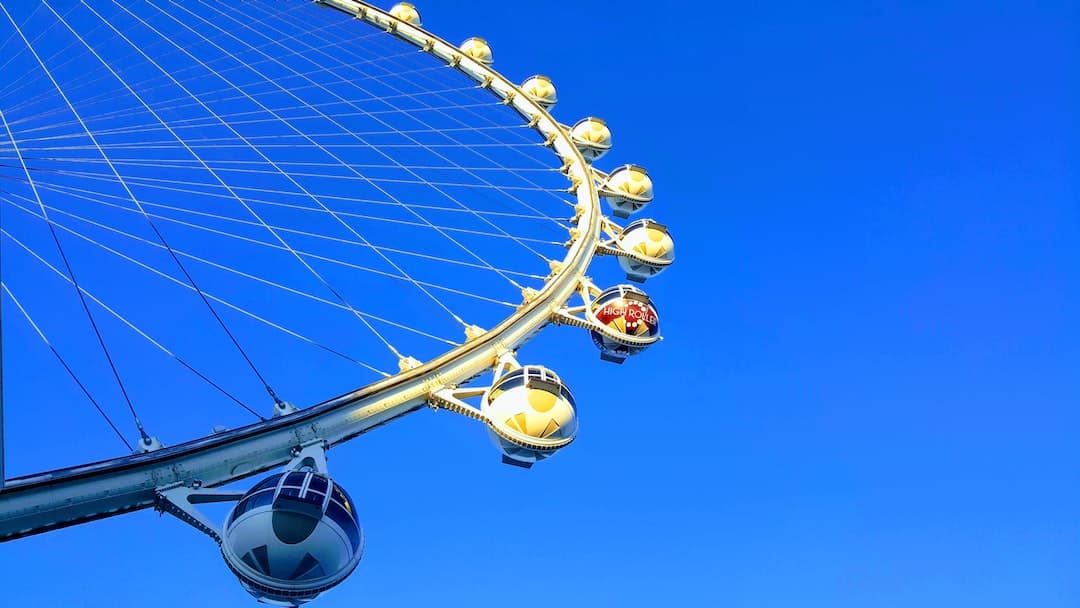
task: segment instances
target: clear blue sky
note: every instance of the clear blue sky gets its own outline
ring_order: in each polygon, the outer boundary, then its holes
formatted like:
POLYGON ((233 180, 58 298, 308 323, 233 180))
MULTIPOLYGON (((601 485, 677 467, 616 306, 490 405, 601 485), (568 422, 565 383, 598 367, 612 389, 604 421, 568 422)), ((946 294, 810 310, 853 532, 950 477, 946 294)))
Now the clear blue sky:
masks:
MULTIPOLYGON (((647 3, 558 1, 539 3, 418 3, 427 27, 453 41, 480 34, 494 46, 498 68, 517 79, 539 71, 552 76, 560 90, 559 119, 603 116, 616 134, 611 163, 644 163, 657 184, 657 199, 648 214, 669 224, 677 240, 678 265, 646 286, 660 307, 664 343, 620 367, 600 363, 571 329, 550 329, 529 350, 529 357, 572 372, 583 428, 573 447, 528 472, 501 465, 479 426, 443 413, 421 412, 330 452, 332 470, 356 498, 368 540, 364 561, 348 582, 319 599, 314 606, 501 606, 511 601, 579 606, 912 607, 1068 607, 1080 604, 1080 491, 1076 448, 1080 395, 1080 214, 1076 176, 1080 16, 1069 2, 647 3)), ((142 512, 0 546, 0 579, 10 606, 252 606, 208 540, 176 520, 142 512)))

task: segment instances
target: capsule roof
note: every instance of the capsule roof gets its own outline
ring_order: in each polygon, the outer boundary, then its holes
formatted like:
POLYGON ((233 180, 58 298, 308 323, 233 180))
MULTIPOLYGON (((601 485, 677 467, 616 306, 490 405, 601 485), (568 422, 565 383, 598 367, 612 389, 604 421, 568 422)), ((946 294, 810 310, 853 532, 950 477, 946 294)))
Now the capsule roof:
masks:
POLYGON ((493 63, 493 56, 491 48, 485 39, 478 37, 473 37, 466 40, 459 46, 459 50, 467 56, 483 64, 489 65, 493 63))
POLYGON ((602 291, 600 295, 596 297, 595 302, 597 304, 619 298, 623 297, 652 304, 652 301, 648 294, 639 288, 626 284, 620 284, 608 288, 602 291))
POLYGON ((548 76, 538 74, 530 77, 523 81, 521 88, 524 93, 531 99, 543 107, 548 108, 554 106, 557 102, 557 92, 553 82, 548 76))
POLYGON ((622 232, 625 234, 640 228, 649 228, 662 231, 662 232, 669 233, 667 226, 649 218, 644 218, 635 220, 626 225, 622 232))
MULTIPOLYGON (((627 164, 613 170, 609 175, 613 175, 618 172, 623 171, 635 171, 643 174, 647 176, 648 174, 647 170, 643 167, 638 165, 632 164, 627 164)), ((598 119, 592 119, 599 121, 603 124, 603 122, 598 119)))
POLYGON ((537 365, 528 365, 506 373, 495 380, 488 395, 497 394, 515 387, 526 385, 535 387, 535 383, 544 383, 556 388, 558 393, 568 400, 570 404, 576 406, 575 401, 571 393, 559 376, 551 370, 545 367, 537 365))
POLYGON ((413 4, 406 2, 399 2, 392 7, 389 11, 390 15, 404 22, 417 26, 421 25, 421 19, 418 11, 413 4))

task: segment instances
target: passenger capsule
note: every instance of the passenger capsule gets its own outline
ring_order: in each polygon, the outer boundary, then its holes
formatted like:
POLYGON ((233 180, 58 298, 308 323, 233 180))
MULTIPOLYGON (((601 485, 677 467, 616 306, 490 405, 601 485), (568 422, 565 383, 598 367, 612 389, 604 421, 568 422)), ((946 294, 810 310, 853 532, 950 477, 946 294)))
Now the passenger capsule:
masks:
POLYGON ((629 280, 640 283, 666 269, 674 261, 674 242, 666 226, 649 219, 641 219, 628 224, 616 240, 619 248, 630 255, 618 255, 618 260, 629 280))
POLYGON ((630 285, 617 285, 603 291, 592 304, 591 311, 596 320, 602 327, 591 331, 591 336, 594 343, 601 352, 601 358, 606 361, 621 363, 629 356, 639 353, 660 339, 658 314, 648 295, 639 289, 630 285))
POLYGON ((399 20, 412 25, 417 26, 421 25, 421 20, 420 15, 416 8, 411 3, 403 2, 399 2, 390 9, 389 14, 399 20))
POLYGON ((531 100, 546 109, 549 109, 557 103, 557 95, 555 87, 551 80, 546 76, 540 75, 536 75, 525 80, 521 87, 522 92, 531 100))
POLYGON ((537 461, 547 458, 558 449, 570 443, 576 435, 578 427, 575 402, 569 390, 554 372, 541 366, 525 366, 499 377, 484 395, 481 408, 491 422, 489 431, 493 440, 503 453, 503 462, 527 468, 537 461))
POLYGON ((493 57, 491 49, 489 45, 483 38, 474 37, 468 39, 461 44, 459 48, 465 55, 482 64, 489 65, 493 64, 493 57))
POLYGON ((363 553, 363 537, 351 497, 327 475, 309 471, 289 471, 267 477, 246 493, 231 511, 222 530, 221 551, 227 564, 246 590, 263 603, 292 606, 310 601, 324 591, 342 582, 357 566, 363 553))
POLYGON ((589 117, 580 121, 573 126, 570 133, 572 141, 582 154, 586 161, 592 162, 600 158, 611 149, 611 132, 603 121, 598 118, 589 117))
POLYGON ((653 199, 653 184, 645 169, 639 166, 631 165, 625 165, 610 173, 602 188, 602 194, 612 209, 612 214, 623 219, 647 206, 653 199))

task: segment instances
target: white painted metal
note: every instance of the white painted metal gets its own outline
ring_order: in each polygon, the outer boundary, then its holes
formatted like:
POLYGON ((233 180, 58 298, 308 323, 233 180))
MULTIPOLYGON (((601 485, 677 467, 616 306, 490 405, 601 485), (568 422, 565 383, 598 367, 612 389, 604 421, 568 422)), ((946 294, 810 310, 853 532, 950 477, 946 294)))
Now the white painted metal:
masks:
POLYGON ((0 541, 7 540, 153 506, 157 490, 182 484, 215 487, 289 462, 293 449, 317 440, 333 446, 422 407, 433 392, 460 384, 490 369, 501 356, 518 348, 545 326, 577 289, 600 241, 602 220, 594 174, 564 128, 545 109, 520 92, 517 86, 489 67, 466 56, 453 45, 365 3, 352 0, 320 0, 323 4, 344 11, 410 42, 475 79, 514 108, 549 141, 555 153, 564 159, 577 201, 577 218, 566 258, 556 266, 542 290, 530 290, 523 305, 515 313, 484 334, 420 366, 291 414, 151 452, 9 480, 0 494, 0 541))

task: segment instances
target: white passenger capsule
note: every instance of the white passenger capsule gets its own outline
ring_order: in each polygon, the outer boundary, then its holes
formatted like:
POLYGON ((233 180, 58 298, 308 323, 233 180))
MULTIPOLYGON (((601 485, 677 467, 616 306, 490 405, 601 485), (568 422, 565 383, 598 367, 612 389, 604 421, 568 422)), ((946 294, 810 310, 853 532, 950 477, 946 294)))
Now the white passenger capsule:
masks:
POLYGON ((603 291, 592 304, 592 314, 602 327, 591 332, 593 342, 601 352, 601 359, 620 364, 628 357, 641 352, 660 339, 658 314, 648 295, 638 288, 628 285, 617 285, 603 291))
POLYGON ((611 149, 611 133, 604 121, 598 118, 590 117, 581 120, 573 126, 570 133, 572 141, 581 152, 585 160, 590 163, 600 158, 611 149))
POLYGON ((619 255, 618 261, 629 280, 640 283, 660 273, 674 261, 674 242, 666 226, 651 219, 641 219, 628 224, 616 240, 618 248, 630 255, 619 255))
POLYGON ((612 214, 623 219, 647 206, 653 199, 653 184, 644 168, 634 165, 626 165, 611 172, 602 187, 601 193, 612 209, 612 214))
POLYGON ((417 26, 421 25, 421 20, 420 15, 416 8, 411 3, 403 2, 399 2, 392 7, 389 12, 390 15, 402 21, 411 25, 417 26))
POLYGON ((526 468, 550 455, 573 440, 578 430, 576 407, 571 393, 555 373, 541 366, 525 366, 505 374, 496 380, 483 397, 481 408, 491 421, 490 435, 503 454, 503 462, 526 468))
POLYGON ((295 606, 311 600, 324 591, 342 582, 357 566, 363 553, 363 537, 352 500, 344 490, 325 474, 308 471, 289 471, 265 478, 246 493, 231 511, 222 530, 221 551, 227 564, 246 590, 263 603, 282 606, 295 606))
POLYGON ((541 75, 534 75, 523 82, 521 86, 522 92, 530 99, 545 109, 549 109, 557 103, 557 95, 556 88, 549 77, 541 75))
POLYGON ((489 44, 483 38, 473 37, 464 41, 459 48, 465 55, 480 63, 487 65, 491 65, 493 61, 492 51, 489 44))

